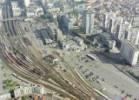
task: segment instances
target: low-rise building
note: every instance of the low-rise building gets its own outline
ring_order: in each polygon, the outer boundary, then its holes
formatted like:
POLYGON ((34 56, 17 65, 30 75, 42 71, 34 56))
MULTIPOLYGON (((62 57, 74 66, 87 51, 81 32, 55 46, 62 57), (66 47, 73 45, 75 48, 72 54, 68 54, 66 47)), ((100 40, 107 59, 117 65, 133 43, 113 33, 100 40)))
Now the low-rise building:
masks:
POLYGON ((72 51, 79 52, 86 49, 87 47, 83 42, 79 40, 75 41, 71 39, 72 40, 67 40, 63 41, 62 45, 62 49, 68 51, 72 51), (81 44, 80 45, 80 43, 81 43, 81 44))
POLYGON ((84 43, 83 39, 79 38, 80 37, 76 37, 74 38, 75 42, 77 42, 78 45, 82 46, 84 43))
POLYGON ((112 35, 106 32, 102 32, 104 33, 98 34, 94 37, 92 37, 92 39, 90 40, 92 40, 94 45, 97 44, 100 46, 98 47, 104 47, 110 49, 108 50, 113 50, 116 46, 116 42, 112 36, 112 35))
POLYGON ((35 3, 31 3, 33 4, 30 4, 30 6, 26 8, 26 13, 27 17, 31 18, 34 17, 39 17, 44 14, 43 8, 42 7, 35 4, 35 3))
POLYGON ((75 8, 77 11, 82 12, 85 10, 86 10, 86 6, 85 3, 80 3, 83 1, 81 1, 77 3, 75 8))

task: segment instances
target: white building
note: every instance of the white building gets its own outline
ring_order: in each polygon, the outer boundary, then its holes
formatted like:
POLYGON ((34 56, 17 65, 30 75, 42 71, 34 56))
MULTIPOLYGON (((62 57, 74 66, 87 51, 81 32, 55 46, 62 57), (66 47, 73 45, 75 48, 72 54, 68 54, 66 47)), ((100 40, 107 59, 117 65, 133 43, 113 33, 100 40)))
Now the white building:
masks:
POLYGON ((137 48, 134 44, 130 44, 132 43, 128 41, 122 41, 122 46, 121 44, 120 52, 123 57, 129 64, 133 65, 133 66, 137 64, 139 55, 139 48, 137 48))
POLYGON ((29 6, 31 2, 31 0, 24 0, 24 3, 25 7, 29 7, 29 6))
MULTIPOLYGON (((138 27, 139 25, 139 16, 137 14, 135 17, 134 15, 132 22, 133 20, 132 24, 134 27, 138 27)), ((138 7, 138 11, 139 13, 139 9, 138 7)))
POLYGON ((5 93, 7 94, 4 94, 0 96, 0 100, 9 100, 10 97, 11 99, 11 94, 9 93, 5 93))
POLYGON ((27 7, 26 11, 27 17, 39 17, 44 14, 44 12, 42 7, 35 4, 30 4, 30 7, 27 7))
POLYGON ((21 12, 21 8, 19 6, 17 1, 12 1, 11 3, 13 14, 13 16, 20 16, 22 11, 21 12))
POLYGON ((132 42, 134 45, 138 45, 139 43, 139 32, 138 28, 135 28, 131 27, 129 39, 131 43, 132 42))

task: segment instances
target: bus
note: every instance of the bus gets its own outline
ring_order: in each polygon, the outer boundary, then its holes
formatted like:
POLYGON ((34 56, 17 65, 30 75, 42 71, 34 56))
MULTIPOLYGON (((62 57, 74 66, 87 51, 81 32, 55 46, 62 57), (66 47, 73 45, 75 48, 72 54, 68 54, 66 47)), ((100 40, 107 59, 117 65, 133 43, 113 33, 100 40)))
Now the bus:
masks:
POLYGON ((98 57, 97 59, 96 55, 89 53, 91 54, 87 54, 86 56, 91 59, 94 60, 98 60, 98 57))

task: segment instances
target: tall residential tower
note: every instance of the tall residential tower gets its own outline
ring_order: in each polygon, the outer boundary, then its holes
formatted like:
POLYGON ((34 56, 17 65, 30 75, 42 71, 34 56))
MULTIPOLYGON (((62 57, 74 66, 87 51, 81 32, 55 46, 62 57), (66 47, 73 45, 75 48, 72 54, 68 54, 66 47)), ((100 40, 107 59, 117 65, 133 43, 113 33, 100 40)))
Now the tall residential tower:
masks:
POLYGON ((85 15, 85 33, 88 35, 92 34, 94 29, 94 22, 95 14, 92 12, 86 12, 85 15))

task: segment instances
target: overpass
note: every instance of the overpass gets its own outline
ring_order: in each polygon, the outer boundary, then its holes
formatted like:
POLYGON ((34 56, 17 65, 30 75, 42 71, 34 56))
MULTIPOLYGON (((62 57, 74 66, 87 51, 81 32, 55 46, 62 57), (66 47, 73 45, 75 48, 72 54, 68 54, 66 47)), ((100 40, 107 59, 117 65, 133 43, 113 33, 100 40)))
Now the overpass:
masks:
POLYGON ((0 22, 11 21, 17 20, 21 21, 25 19, 26 18, 28 17, 11 17, 9 18, 0 19, 0 22))

